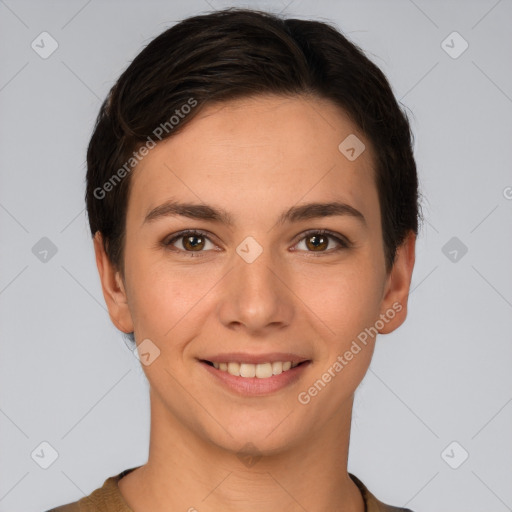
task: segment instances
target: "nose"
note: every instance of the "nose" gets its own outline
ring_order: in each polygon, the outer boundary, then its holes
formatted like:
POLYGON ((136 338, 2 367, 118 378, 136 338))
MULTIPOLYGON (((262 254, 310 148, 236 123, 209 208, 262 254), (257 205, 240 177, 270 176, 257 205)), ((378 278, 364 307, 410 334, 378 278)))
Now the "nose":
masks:
POLYGON ((295 297, 291 289, 293 279, 286 271, 283 264, 279 262, 272 256, 271 251, 265 249, 252 261, 235 254, 233 263, 234 267, 225 278, 218 310, 219 320, 229 329, 245 330, 246 334, 263 335, 273 330, 284 328, 292 323, 296 308, 294 304, 295 297))

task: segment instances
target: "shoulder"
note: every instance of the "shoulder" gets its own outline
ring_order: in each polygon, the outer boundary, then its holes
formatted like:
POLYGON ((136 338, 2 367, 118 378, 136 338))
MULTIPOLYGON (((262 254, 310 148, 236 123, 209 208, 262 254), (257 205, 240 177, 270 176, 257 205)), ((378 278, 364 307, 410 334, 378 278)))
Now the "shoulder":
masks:
POLYGON ((79 502, 75 502, 60 506, 47 511, 45 512, 80 512, 80 507, 79 502))
POLYGON ((82 512, 82 509, 80 503, 81 500, 59 506, 51 509, 45 512, 82 512))
POLYGON ((360 490, 364 500, 365 504, 365 512, 413 512, 411 509, 393 506, 380 501, 370 492, 363 482, 354 475, 350 473, 348 474, 360 490))
POLYGON ((118 474, 110 477, 105 480, 102 486, 93 491, 91 494, 71 503, 59 506, 45 512, 133 512, 124 501, 122 496, 119 491, 118 483, 121 478, 136 468, 134 467, 125 470, 118 474))

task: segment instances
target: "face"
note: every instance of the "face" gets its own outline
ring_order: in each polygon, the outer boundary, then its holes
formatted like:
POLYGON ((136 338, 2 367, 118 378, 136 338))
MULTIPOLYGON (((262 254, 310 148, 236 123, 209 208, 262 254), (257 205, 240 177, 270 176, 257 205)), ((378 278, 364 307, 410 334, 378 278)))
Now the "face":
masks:
POLYGON ((149 364, 142 365, 151 386, 152 422, 184 430, 214 446, 236 451, 250 442, 263 454, 294 447, 339 426, 350 412, 353 395, 369 366, 375 342, 374 330, 384 333, 392 331, 405 320, 407 296, 414 259, 414 238, 400 249, 393 271, 386 274, 373 151, 370 143, 340 109, 327 100, 298 97, 264 96, 208 106, 178 134, 157 144, 134 170, 126 218, 125 273, 123 281, 106 259, 98 238, 94 242, 105 296, 113 323, 126 333, 133 330, 149 364), (366 146, 357 158, 338 147, 351 134, 366 146), (248 377, 231 375, 239 369, 248 377))

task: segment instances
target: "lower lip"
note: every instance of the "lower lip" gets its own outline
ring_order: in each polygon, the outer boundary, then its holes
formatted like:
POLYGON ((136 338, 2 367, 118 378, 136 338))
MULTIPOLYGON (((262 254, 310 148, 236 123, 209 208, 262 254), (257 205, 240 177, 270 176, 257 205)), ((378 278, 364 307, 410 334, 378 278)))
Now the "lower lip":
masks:
POLYGON ((305 362, 278 375, 266 378, 249 378, 231 375, 226 371, 219 370, 200 360, 200 364, 213 376, 229 389, 243 395, 261 396, 276 392, 296 382, 301 376, 311 361, 305 362))

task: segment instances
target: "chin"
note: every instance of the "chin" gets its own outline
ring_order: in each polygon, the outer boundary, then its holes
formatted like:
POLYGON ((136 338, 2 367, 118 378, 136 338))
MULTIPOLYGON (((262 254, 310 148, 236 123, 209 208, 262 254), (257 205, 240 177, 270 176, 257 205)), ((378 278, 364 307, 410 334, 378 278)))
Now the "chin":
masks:
POLYGON ((221 449, 235 453, 239 458, 268 456, 277 455, 283 452, 293 449, 295 445, 299 443, 300 435, 296 432, 290 432, 290 426, 286 428, 279 424, 282 418, 274 424, 268 421, 262 421, 259 423, 230 424, 228 429, 229 434, 222 429, 216 429, 216 433, 212 433, 209 437, 210 442, 216 445, 221 449))

